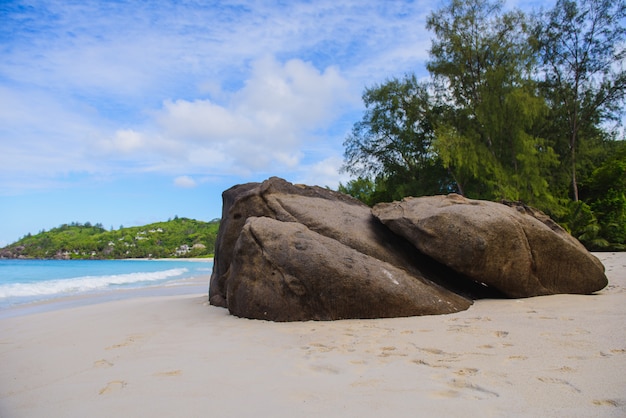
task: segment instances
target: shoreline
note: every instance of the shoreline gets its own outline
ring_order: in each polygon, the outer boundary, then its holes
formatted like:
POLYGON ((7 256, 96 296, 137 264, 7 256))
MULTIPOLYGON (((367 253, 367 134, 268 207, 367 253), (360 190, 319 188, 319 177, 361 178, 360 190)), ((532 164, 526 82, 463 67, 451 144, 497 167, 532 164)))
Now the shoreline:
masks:
POLYGON ((73 295, 65 295, 16 305, 0 309, 0 320, 10 318, 79 307, 105 303, 122 300, 158 296, 166 297, 173 296, 206 293, 208 301, 208 291, 210 275, 199 275, 173 281, 167 284, 159 284, 134 288, 100 290, 73 295))
POLYGON ((232 317, 226 309, 207 305, 207 288, 185 294, 147 295, 113 300, 0 319, 0 416, 9 418, 37 416, 94 417, 123 416, 202 416, 213 410, 226 417, 265 416, 310 416, 347 417, 401 416, 529 417, 533 416, 610 417, 626 416, 626 328, 626 253, 595 253, 605 264, 610 285, 594 295, 559 295, 520 299, 478 300, 469 310, 448 315, 381 319, 278 323, 232 317))
MULTIPOLYGON (((126 283, 111 283, 110 287, 102 286, 95 288, 76 291, 72 290, 60 290, 56 293, 46 292, 40 294, 35 291, 29 295, 8 296, 0 299, 0 318, 12 317, 39 311, 46 311, 63 308, 65 306, 88 305, 93 298, 93 303, 101 303, 110 300, 143 296, 141 289, 145 289, 147 295, 164 295, 168 293, 165 289, 187 285, 194 281, 204 280, 203 286, 208 290, 210 274, 210 269, 199 266, 213 263, 213 258, 188 258, 186 259, 130 259, 108 260, 85 260, 89 263, 126 261, 133 262, 155 262, 166 261, 160 268, 164 268, 169 263, 193 263, 194 268, 202 271, 193 271, 192 275, 180 278, 164 278, 157 283, 153 283, 149 280, 138 285, 132 282, 126 283)), ((75 279, 88 279, 92 277, 88 272, 83 271, 83 275, 78 275, 75 279)), ((71 282, 71 277, 66 278, 62 276, 57 280, 71 282)), ((59 261, 82 263, 84 260, 61 260, 59 261)), ((115 277, 119 273, 112 273, 112 276, 104 275, 100 277, 115 277)), ((35 286, 39 281, 33 281, 31 285, 35 286)), ((172 294, 181 294, 180 289, 172 294)), ((11 280, 4 285, 11 286, 11 280)), ((151 270, 145 274, 153 274, 151 270)), ((56 260, 41 260, 47 262, 56 260)), ((134 274, 122 272, 121 274, 134 274)), ((41 283, 47 283, 44 279, 41 283)), ((33 260, 23 260, 27 262, 33 260)))

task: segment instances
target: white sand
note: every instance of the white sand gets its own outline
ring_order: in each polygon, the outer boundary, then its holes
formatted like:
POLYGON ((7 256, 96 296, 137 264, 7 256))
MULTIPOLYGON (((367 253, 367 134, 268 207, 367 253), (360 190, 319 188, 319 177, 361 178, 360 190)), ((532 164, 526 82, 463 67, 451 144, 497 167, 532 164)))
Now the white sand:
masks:
POLYGON ((597 254, 605 264, 610 283, 606 289, 593 296, 562 295, 515 300, 482 300, 463 313, 441 316, 325 322, 275 323, 231 317, 226 310, 206 305, 206 294, 140 297, 0 319, 0 417, 280 417, 404 417, 427 416, 494 417, 625 417, 626 409, 626 253, 597 254))

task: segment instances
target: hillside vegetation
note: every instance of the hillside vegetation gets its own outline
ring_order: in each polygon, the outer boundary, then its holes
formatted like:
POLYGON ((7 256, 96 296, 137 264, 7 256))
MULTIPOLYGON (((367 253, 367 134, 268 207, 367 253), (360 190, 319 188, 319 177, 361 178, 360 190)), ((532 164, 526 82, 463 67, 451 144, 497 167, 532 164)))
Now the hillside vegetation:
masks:
POLYGON ((79 223, 64 224, 48 231, 42 231, 35 235, 29 234, 16 242, 0 249, 0 258, 81 259, 163 258, 176 257, 199 257, 213 255, 219 221, 206 222, 185 218, 176 218, 172 220, 154 223, 144 226, 121 228, 117 230, 105 230, 101 224, 79 223))

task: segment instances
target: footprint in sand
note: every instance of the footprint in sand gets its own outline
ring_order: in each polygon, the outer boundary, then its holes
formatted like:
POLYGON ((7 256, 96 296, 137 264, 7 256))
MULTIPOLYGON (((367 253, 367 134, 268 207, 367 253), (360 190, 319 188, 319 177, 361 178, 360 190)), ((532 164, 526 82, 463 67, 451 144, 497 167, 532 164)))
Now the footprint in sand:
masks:
POLYGON ((309 369, 315 372, 319 373, 335 375, 340 374, 340 370, 337 368, 331 365, 323 364, 316 364, 318 365, 313 365, 309 366, 309 369))
POLYGON ((466 380, 458 379, 454 379, 448 383, 450 389, 433 393, 435 397, 452 398, 461 397, 465 398, 469 397, 475 399, 486 399, 488 398, 499 397, 498 393, 487 389, 472 383, 466 380))
POLYGON ((459 370, 454 373, 461 376, 472 376, 478 373, 479 370, 475 368, 462 368, 464 369, 459 369, 459 370))
POLYGON ((453 332, 470 331, 474 328, 472 328, 468 325, 452 325, 448 326, 448 331, 453 332))
POLYGON ((320 343, 311 343, 310 346, 320 352, 329 352, 335 349, 337 347, 328 346, 324 344, 320 343))
POLYGON ((610 399, 604 399, 600 400, 594 400, 591 402, 595 405, 600 406, 610 406, 617 407, 621 404, 618 401, 610 399))
POLYGON ((569 382, 563 379, 548 377, 537 377, 538 380, 545 383, 558 384, 560 384, 568 387, 578 393, 581 393, 581 390, 576 387, 569 382))
POLYGON ((109 382, 104 388, 103 388, 99 391, 99 395, 102 395, 119 391, 123 389, 127 384, 125 381, 121 380, 117 380, 109 382))
POLYGON ((98 360, 93 363, 93 366, 99 368, 105 368, 112 367, 114 364, 104 359, 100 359, 102 360, 98 360))
POLYGON ((129 346, 133 344, 143 338, 143 335, 138 334, 136 335, 131 335, 124 340, 123 342, 116 344, 110 346, 105 348, 107 350, 117 349, 129 346))
POLYGON ((443 350, 438 349, 434 348, 420 348, 418 347, 419 350, 432 354, 440 355, 445 354, 443 350))
POLYGON ((444 391, 434 392, 433 395, 438 398, 454 398, 459 396, 459 392, 455 390, 446 390, 448 391, 444 391))
POLYGON ((450 369, 453 367, 443 364, 433 364, 420 359, 414 359, 410 362, 419 365, 427 366, 433 368, 437 368, 450 369))
POLYGON ((478 321, 483 322, 491 322, 491 321, 490 317, 484 317, 480 316, 478 317, 468 318, 463 322, 467 323, 478 322, 478 321))
POLYGON ((158 372, 154 374, 154 376, 161 377, 171 377, 178 376, 182 375, 182 370, 177 369, 177 370, 168 371, 162 372, 158 372))
POLYGON ((407 356, 407 354, 406 353, 402 353, 394 352, 398 349, 394 346, 386 346, 381 348, 381 353, 377 356, 382 357, 388 357, 393 355, 398 356, 407 356))
POLYGON ((626 350, 624 349, 611 349, 611 350, 607 352, 603 351, 600 351, 599 354, 600 357, 608 357, 619 354, 623 354, 626 353, 626 350))
POLYGON ((580 328, 578 328, 570 332, 560 334, 567 337, 571 336, 584 335, 590 334, 591 332, 587 330, 580 328))
POLYGON ((382 383, 384 383, 384 380, 380 379, 369 379, 367 380, 359 380, 352 383, 351 384, 352 387, 373 387, 377 386, 382 383))
POLYGON ((472 383, 466 380, 458 379, 453 379, 449 384, 449 386, 460 389, 461 390, 468 389, 475 392, 473 396, 479 399, 484 399, 487 397, 499 397, 498 393, 487 389, 480 386, 472 383))

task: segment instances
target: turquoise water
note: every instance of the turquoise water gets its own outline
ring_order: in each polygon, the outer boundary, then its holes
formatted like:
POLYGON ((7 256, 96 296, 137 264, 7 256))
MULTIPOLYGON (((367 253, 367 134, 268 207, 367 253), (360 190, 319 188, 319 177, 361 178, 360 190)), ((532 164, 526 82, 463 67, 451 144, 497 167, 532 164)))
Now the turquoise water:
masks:
POLYGON ((158 285, 174 286, 191 277, 211 275, 213 263, 209 261, 149 260, 0 260, 0 310, 33 302, 48 300, 66 296, 105 292, 114 290, 150 287, 158 285))

